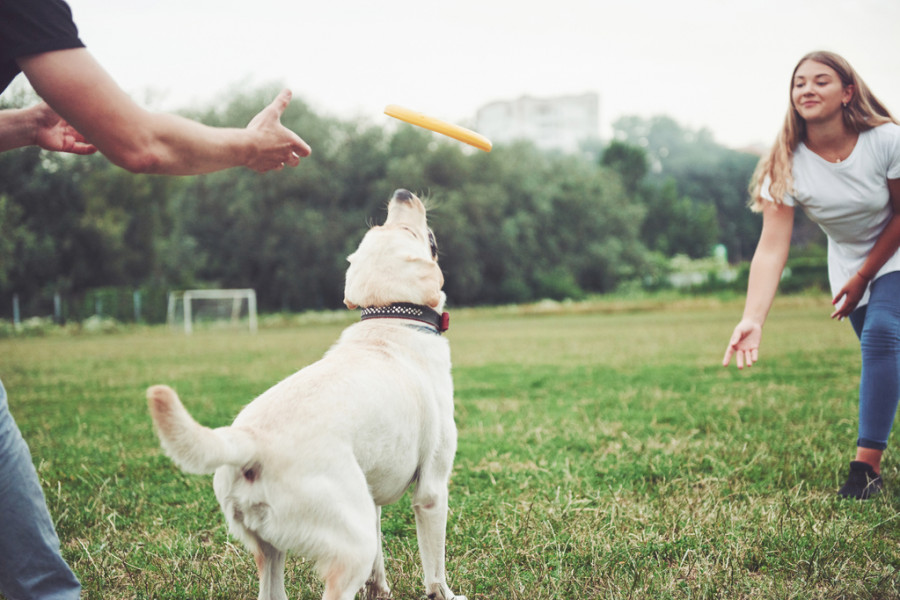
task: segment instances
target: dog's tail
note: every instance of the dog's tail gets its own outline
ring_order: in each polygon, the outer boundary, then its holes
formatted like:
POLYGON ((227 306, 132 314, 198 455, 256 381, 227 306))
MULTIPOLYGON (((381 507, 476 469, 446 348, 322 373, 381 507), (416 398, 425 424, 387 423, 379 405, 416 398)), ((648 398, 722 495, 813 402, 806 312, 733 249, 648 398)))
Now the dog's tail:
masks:
POLYGON ((212 473, 219 467, 228 464, 242 466, 255 459, 256 445, 253 435, 248 431, 230 427, 212 429, 201 425, 194 420, 184 407, 174 390, 164 385, 155 385, 147 390, 148 404, 163 450, 185 472, 197 474, 212 473))

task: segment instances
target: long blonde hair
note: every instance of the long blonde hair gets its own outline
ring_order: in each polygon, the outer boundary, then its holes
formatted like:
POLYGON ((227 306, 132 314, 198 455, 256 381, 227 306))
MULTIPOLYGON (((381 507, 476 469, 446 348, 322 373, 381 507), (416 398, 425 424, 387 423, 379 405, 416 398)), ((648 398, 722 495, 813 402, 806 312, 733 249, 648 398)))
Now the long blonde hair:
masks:
MULTIPOLYGON (((769 153, 759 161, 749 186, 751 210, 761 212, 765 202, 761 195, 762 187, 766 179, 770 180, 769 193, 777 205, 783 204, 784 195, 794 192, 792 172, 793 154, 800 142, 806 139, 806 122, 799 114, 791 101, 781 130, 769 153)), ((886 108, 872 93, 850 64, 842 57, 829 51, 814 51, 802 57, 793 70, 791 78, 791 92, 797 70, 805 62, 810 60, 828 66, 836 72, 844 88, 853 85, 854 91, 850 101, 843 108, 843 120, 847 129, 860 133, 889 122, 897 122, 886 108)))

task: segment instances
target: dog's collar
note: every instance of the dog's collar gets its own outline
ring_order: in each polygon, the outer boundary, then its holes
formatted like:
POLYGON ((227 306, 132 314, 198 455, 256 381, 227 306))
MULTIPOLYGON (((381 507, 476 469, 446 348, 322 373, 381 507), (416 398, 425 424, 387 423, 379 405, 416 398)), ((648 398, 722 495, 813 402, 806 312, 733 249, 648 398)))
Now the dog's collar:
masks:
POLYGON ((411 320, 426 324, 428 328, 421 328, 433 333, 440 334, 449 329, 449 316, 447 312, 439 313, 428 306, 409 303, 393 303, 387 306, 375 307, 364 307, 361 312, 361 320, 376 318, 395 318, 411 320))

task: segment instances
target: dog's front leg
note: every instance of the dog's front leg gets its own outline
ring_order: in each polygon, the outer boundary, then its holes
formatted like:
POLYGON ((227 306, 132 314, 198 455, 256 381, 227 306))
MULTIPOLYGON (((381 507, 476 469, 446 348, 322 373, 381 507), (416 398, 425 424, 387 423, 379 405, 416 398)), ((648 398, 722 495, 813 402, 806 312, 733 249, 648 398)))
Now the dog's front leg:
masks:
POLYGON ((381 506, 376 506, 376 522, 375 524, 378 538, 377 553, 372 572, 366 583, 365 590, 365 600, 387 600, 391 598, 391 592, 386 579, 383 551, 383 544, 381 530, 381 506))
POLYGON ((426 593, 428 600, 467 600, 462 596, 455 596, 446 582, 445 563, 445 546, 448 505, 448 491, 446 483, 427 482, 420 476, 413 499, 413 503, 416 519, 418 541, 424 574, 426 593))

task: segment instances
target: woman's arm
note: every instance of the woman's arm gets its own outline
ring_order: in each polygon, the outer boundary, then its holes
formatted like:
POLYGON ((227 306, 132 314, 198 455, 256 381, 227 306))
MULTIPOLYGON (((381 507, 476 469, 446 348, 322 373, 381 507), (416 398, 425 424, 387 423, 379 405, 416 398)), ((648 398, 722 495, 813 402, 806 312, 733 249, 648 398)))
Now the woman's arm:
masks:
POLYGON ((863 296, 868 285, 882 267, 896 252, 900 245, 900 178, 887 181, 893 211, 893 215, 883 230, 859 271, 853 275, 833 299, 833 305, 837 305, 843 298, 843 303, 831 314, 832 318, 842 319, 849 316, 863 296))
POLYGON ((299 158, 310 154, 310 148, 301 138, 280 124, 280 117, 290 100, 290 93, 286 89, 245 128, 213 128, 175 115, 151 113, 131 100, 85 48, 74 48, 19 58, 19 64, 37 93, 65 120, 114 163, 132 172, 184 175, 207 173, 237 166, 245 166, 261 172, 299 164, 299 158))
POLYGON ((758 353, 763 325, 773 302, 789 252, 793 223, 794 207, 780 206, 768 201, 763 210, 763 226, 759 241, 751 263, 745 307, 742 319, 735 328, 727 347, 723 360, 723 366, 728 366, 734 354, 739 369, 745 365, 750 366, 758 360, 758 353))

